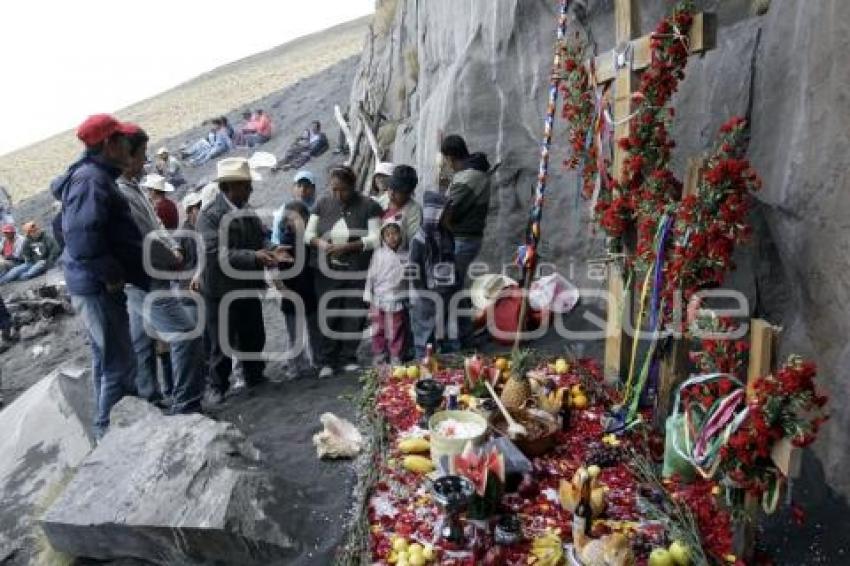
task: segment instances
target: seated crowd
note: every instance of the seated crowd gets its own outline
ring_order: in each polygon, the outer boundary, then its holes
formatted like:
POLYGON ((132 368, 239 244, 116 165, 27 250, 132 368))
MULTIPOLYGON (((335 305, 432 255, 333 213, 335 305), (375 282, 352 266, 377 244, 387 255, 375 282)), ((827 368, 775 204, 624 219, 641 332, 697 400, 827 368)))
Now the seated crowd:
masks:
MULTIPOLYGON (((52 183, 53 194, 62 204, 60 225, 65 247, 61 261, 72 302, 88 329, 93 361, 93 378, 98 399, 94 428, 98 437, 108 429, 110 408, 125 395, 140 396, 177 414, 202 411, 202 403, 221 404, 235 383, 233 370, 238 364, 246 388, 264 382, 266 334, 260 293, 271 285, 279 290, 290 378, 358 370, 357 348, 368 321, 371 327, 373 363, 397 362, 423 355, 429 343, 444 351, 456 351, 472 332, 467 320, 440 312, 452 294, 464 288, 468 267, 480 250, 489 202, 489 164, 482 154, 470 154, 462 137, 447 136, 440 151, 454 173, 450 185, 426 189, 419 202, 414 196, 420 182, 415 168, 404 164, 378 163, 370 191, 360 193, 355 172, 343 164, 329 169, 326 189, 319 199, 316 177, 309 171, 299 170, 268 227, 248 203, 258 176, 243 157, 218 160, 216 178, 202 191, 189 193, 178 206, 166 196, 174 190, 168 178, 168 153, 156 152, 164 167, 145 176, 148 135, 137 125, 120 122, 108 115, 95 115, 79 126, 77 134, 87 151, 52 183), (143 240, 147 239, 148 254, 143 258, 143 240)), ((4 249, 21 247, 15 232, 4 233, 4 249)), ((260 131, 240 130, 247 144, 260 131)), ((34 239, 41 233, 36 226, 25 235, 34 239)), ((44 259, 52 254, 50 245, 42 245, 44 259)), ((317 122, 311 134, 321 133, 317 122)))

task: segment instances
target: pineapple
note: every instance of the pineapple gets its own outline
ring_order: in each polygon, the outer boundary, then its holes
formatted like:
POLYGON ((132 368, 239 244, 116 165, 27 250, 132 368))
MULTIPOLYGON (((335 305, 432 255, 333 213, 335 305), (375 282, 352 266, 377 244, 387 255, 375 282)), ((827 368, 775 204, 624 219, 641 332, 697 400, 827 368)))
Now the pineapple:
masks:
POLYGON ((514 349, 511 360, 511 374, 504 387, 501 394, 501 400, 507 410, 513 410, 519 409, 523 407, 532 394, 531 387, 527 373, 531 366, 531 355, 532 351, 529 349, 514 349))

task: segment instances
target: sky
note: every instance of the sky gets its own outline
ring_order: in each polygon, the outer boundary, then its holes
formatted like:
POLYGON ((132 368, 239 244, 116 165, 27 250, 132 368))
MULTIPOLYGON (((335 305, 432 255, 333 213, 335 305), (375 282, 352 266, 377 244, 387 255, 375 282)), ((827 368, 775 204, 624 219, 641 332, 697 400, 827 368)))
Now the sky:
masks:
POLYGON ((88 114, 115 111, 163 91, 214 68, 306 35, 372 13, 375 0, 64 0, 6 0, 0 1, 0 114, 0 156, 75 126, 88 114))

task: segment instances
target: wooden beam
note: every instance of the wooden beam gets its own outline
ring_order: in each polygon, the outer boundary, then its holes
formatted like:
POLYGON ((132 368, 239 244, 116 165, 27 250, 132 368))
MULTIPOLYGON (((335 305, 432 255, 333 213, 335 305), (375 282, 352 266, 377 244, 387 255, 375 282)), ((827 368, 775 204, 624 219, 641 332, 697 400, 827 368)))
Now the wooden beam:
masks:
MULTIPOLYGON (((689 45, 691 54, 702 53, 713 49, 716 44, 716 31, 717 27, 715 14, 701 12, 696 14, 688 36, 689 45)), ((651 35, 646 35, 630 41, 633 49, 632 71, 641 71, 650 65, 652 56, 651 41, 651 35)), ((598 84, 606 83, 612 81, 617 75, 613 52, 607 52, 596 57, 594 62, 596 75, 596 80, 598 84)))
POLYGON ((623 330, 623 314, 631 312, 631 293, 626 293, 624 274, 619 260, 615 259, 609 263, 607 276, 608 286, 608 294, 606 338, 604 358, 604 376, 607 383, 612 384, 618 383, 622 377, 622 370, 628 367, 632 336, 623 330))
MULTIPOLYGON (((753 387, 758 379, 772 372, 778 329, 763 319, 751 319, 750 324, 750 341, 749 362, 747 376, 747 398, 751 397, 754 391, 753 387)), ((755 526, 759 513, 758 499, 747 493, 744 503, 744 516, 739 518, 736 522, 733 536, 733 546, 735 554, 749 564, 754 554, 755 546, 755 526)), ((773 449, 774 463, 781 469, 791 470, 794 451, 789 442, 785 447, 781 441, 773 449)))
POLYGON ((690 195, 695 195, 697 192, 699 180, 706 163, 706 159, 702 157, 692 157, 688 159, 687 169, 684 182, 682 196, 683 198, 690 195))
POLYGON ((688 342, 680 337, 672 340, 669 350, 665 351, 661 359, 658 385, 657 398, 654 416, 654 423, 656 430, 663 431, 672 405, 672 401, 678 387, 688 376, 688 342))
POLYGON ((766 375, 771 372, 777 332, 777 328, 763 319, 752 319, 750 323, 750 341, 749 362, 747 376, 747 397, 751 397, 753 393, 753 387, 758 378, 766 375))
POLYGON ((635 3, 631 0, 616 0, 615 5, 615 36, 617 44, 630 41, 636 36, 635 32, 638 28, 637 17, 637 11, 635 3))

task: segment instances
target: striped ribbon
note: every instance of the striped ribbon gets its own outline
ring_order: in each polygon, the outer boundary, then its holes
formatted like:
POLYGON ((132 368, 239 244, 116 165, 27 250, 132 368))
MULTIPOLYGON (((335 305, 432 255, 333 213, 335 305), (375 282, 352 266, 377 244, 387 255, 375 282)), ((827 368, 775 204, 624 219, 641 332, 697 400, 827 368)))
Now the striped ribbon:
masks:
POLYGON ((532 277, 536 265, 538 245, 540 241, 542 213, 544 204, 547 185, 550 151, 560 80, 557 75, 557 71, 562 65, 561 45, 566 36, 568 4, 570 0, 561 0, 559 9, 556 46, 554 56, 552 77, 549 89, 549 95, 544 124, 544 131, 541 143, 541 151, 534 199, 530 212, 525 244, 516 251, 517 265, 523 268, 523 279, 532 277))

